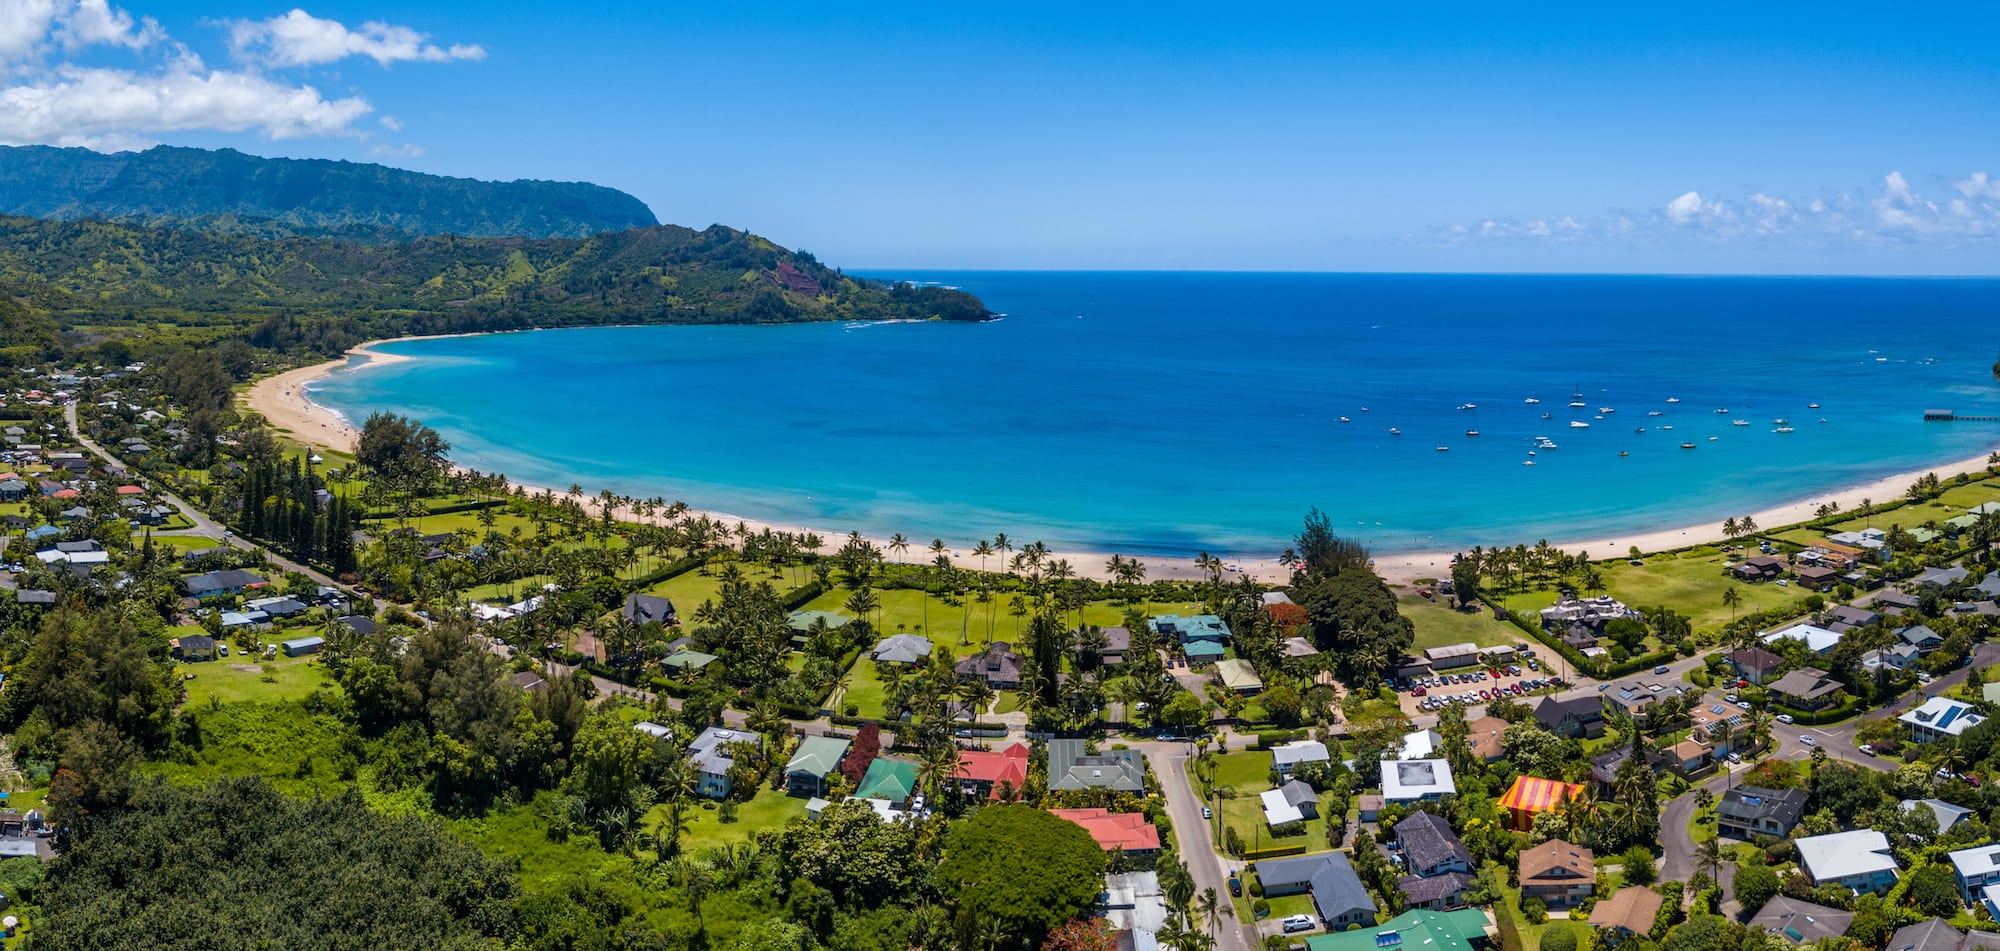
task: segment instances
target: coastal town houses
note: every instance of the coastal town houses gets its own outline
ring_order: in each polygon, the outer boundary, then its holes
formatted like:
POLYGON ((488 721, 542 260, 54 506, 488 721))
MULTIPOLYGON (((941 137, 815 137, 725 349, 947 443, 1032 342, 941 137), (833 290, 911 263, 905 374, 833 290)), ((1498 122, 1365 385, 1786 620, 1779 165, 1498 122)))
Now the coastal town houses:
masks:
POLYGON ((626 622, 636 625, 655 623, 665 626, 678 625, 678 616, 673 602, 669 598, 639 593, 635 593, 627 596, 621 610, 621 616, 626 622))
POLYGON ((1145 769, 1143 755, 1135 750, 1125 749, 1088 753, 1084 739, 1054 739, 1047 743, 1048 757, 1047 778, 1048 788, 1055 791, 1098 788, 1121 792, 1143 793, 1145 789, 1145 769))
POLYGON ((1803 642, 1812 654, 1824 655, 1831 651, 1839 642, 1841 634, 1816 625, 1800 623, 1763 635, 1762 640, 1767 645, 1774 645, 1783 640, 1795 640, 1803 642))
POLYGON ((1542 698, 1532 711, 1536 722, 1546 730, 1557 735, 1572 738, 1598 738, 1604 733, 1604 713, 1603 702, 1593 696, 1577 696, 1564 701, 1550 696, 1542 698))
POLYGON ((1387 949, 1406 949, 1410 951, 1459 951, 1479 947, 1499 947, 1494 926, 1487 913, 1477 910, 1439 911, 1414 909, 1373 927, 1363 927, 1348 931, 1308 936, 1305 940, 1306 951, 1383 951, 1387 949))
POLYGON ((1029 747, 1024 743, 1016 742, 998 751, 980 750, 963 750, 959 755, 959 765, 953 781, 961 795, 994 800, 1007 800, 1018 794, 1026 782, 1030 756, 1029 747))
POLYGON ((1607 898, 1596 903, 1589 916, 1589 924, 1596 930, 1607 946, 1617 946, 1636 935, 1646 935, 1651 929, 1665 898, 1651 889, 1639 886, 1626 886, 1607 898))
POLYGON ((1157 854, 1162 846, 1158 829, 1149 822, 1144 813, 1114 813, 1102 808, 1058 808, 1049 810, 1051 814, 1082 827, 1105 852, 1119 852, 1135 858, 1148 858, 1157 854))
POLYGON ((1809 947, 1816 946, 1820 941, 1845 935, 1855 916, 1850 912, 1778 895, 1770 899, 1749 923, 1751 927, 1765 931, 1789 945, 1809 947))
POLYGON ((1110 872, 1105 875, 1104 918, 1115 934, 1119 949, 1159 948, 1156 933, 1165 929, 1171 912, 1156 871, 1130 871, 1126 872, 1110 872))
POLYGON ((993 690, 1019 690, 1021 681, 1024 658, 1013 651, 1010 643, 1003 641, 994 641, 984 650, 958 661, 955 667, 956 675, 963 680, 980 680, 993 690))
POLYGON ((1777 558, 1769 556, 1756 556, 1747 559, 1731 567, 1728 571, 1736 580, 1753 583, 1760 583, 1776 580, 1782 575, 1785 567, 1784 562, 1777 558))
POLYGON ((1266 825, 1274 829, 1296 823, 1300 823, 1318 816, 1318 795, 1311 787, 1299 780, 1292 780, 1277 788, 1265 791, 1260 794, 1266 825))
POLYGON ((1921 810, 1930 813, 1934 820, 1939 834, 1948 832, 1967 819, 1977 814, 1976 811, 1934 798, 1900 800, 1899 807, 1906 812, 1921 810))
POLYGON ((1437 801, 1456 794, 1456 787, 1448 761, 1441 759, 1402 761, 1384 760, 1379 765, 1385 803, 1408 803, 1422 801, 1437 801))
POLYGON ((1639 613, 1608 595, 1586 598, 1562 596, 1556 604, 1539 611, 1540 624, 1543 630, 1558 636, 1581 634, 1594 638, 1603 636, 1605 626, 1615 619, 1638 619, 1639 613))
POLYGON ((1808 798, 1804 790, 1776 790, 1753 786, 1736 786, 1726 790, 1719 799, 1717 807, 1717 829, 1720 836, 1746 841, 1762 836, 1786 838, 1804 814, 1808 798))
POLYGON ((1967 730, 1985 721, 1986 717, 1975 710, 1971 705, 1941 696, 1933 696, 1920 706, 1898 716, 1898 721, 1906 725, 1911 742, 1922 744, 1947 739, 1955 740, 1967 730))
MULTIPOLYGON (((1970 906, 1985 901, 1989 889, 2000 890, 2000 843, 1956 850, 1948 853, 1962 900, 1970 906)), ((1994 896, 2000 899, 2000 891, 1994 896)))
POLYGON ((1725 656, 1738 678, 1760 686, 1765 684, 1767 680, 1777 676, 1784 662, 1783 657, 1762 648, 1746 648, 1730 652, 1725 656))
POLYGON ((1303 856, 1258 860, 1252 865, 1260 886, 1267 897, 1309 894, 1320 921, 1330 930, 1342 930, 1351 925, 1372 925, 1379 909, 1356 872, 1346 852, 1328 852, 1303 856))
POLYGON ((789 791, 795 795, 818 796, 826 794, 827 777, 838 769, 850 746, 850 741, 846 738, 826 736, 808 736, 801 739, 795 752, 785 767, 785 775, 789 791))
POLYGON ((1871 829, 1858 829, 1844 832, 1795 839, 1801 868, 1814 885, 1837 885, 1858 893, 1884 893, 1898 881, 1898 867, 1884 833, 1871 829))
POLYGON ((1281 778, 1289 778, 1295 768, 1303 764, 1310 763, 1323 763, 1329 761, 1330 755, 1325 743, 1314 740, 1297 740, 1274 746, 1271 751, 1273 760, 1273 767, 1281 778))
POLYGON ((2000 934, 1975 930, 1962 931, 1943 919, 1934 918, 1900 928, 1890 936, 1887 946, 1888 951, 2000 951, 2000 934))
POLYGON ((1769 689, 1784 700, 1787 705, 1801 710, 1815 711, 1836 703, 1844 686, 1825 671, 1809 667, 1792 670, 1771 683, 1769 689))
POLYGON ((761 745, 761 736, 752 732, 715 727, 711 727, 702 731, 688 746, 687 755, 696 768, 697 776, 696 794, 707 798, 720 799, 727 797, 733 788, 733 780, 729 774, 735 764, 732 747, 744 743, 761 745))
POLYGON ((1472 888, 1474 863, 1469 852, 1446 821, 1430 812, 1416 811, 1394 825, 1395 845, 1405 874, 1397 879, 1397 887, 1408 898, 1409 906, 1439 910, 1463 907, 1465 893, 1472 888))
POLYGON ((1595 887, 1595 868, 1593 850, 1558 839, 1551 840, 1520 850, 1518 860, 1518 880, 1523 901, 1538 898, 1550 909, 1569 908, 1590 895, 1595 887))
POLYGON ((1532 829, 1534 815, 1561 809, 1564 803, 1580 795, 1584 789, 1581 785, 1523 775, 1516 776, 1513 784, 1496 804, 1510 827, 1519 832, 1532 829))

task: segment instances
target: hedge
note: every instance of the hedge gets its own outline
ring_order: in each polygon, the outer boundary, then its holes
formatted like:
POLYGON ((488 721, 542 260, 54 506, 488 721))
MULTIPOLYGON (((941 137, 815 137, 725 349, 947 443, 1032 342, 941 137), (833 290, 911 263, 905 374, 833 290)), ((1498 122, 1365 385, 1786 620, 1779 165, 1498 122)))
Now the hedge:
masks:
POLYGON ((1258 750, 1267 750, 1282 744, 1305 738, 1309 735, 1309 731, 1305 729, 1294 729, 1290 730, 1277 730, 1254 733, 1255 741, 1251 749, 1258 750))
POLYGON ((786 611, 797 611, 826 592, 827 587, 815 579, 787 594, 783 600, 783 606, 786 611))
POLYGON ((1281 857, 1302 854, 1308 850, 1308 845, 1303 844, 1269 846, 1257 849, 1246 849, 1242 851, 1241 858, 1246 861, 1252 861, 1260 859, 1281 857))

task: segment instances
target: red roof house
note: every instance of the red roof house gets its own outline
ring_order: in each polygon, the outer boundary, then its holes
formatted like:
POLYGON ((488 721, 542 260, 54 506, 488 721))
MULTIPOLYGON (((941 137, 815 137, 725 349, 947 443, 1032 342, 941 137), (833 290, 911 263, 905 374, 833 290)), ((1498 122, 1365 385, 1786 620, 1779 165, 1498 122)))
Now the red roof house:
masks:
POLYGON ((998 751, 978 750, 962 750, 956 780, 961 793, 1001 800, 1004 789, 1017 794, 1026 783, 1029 758, 1029 750, 1026 744, 1016 743, 998 751))
POLYGON ((1147 821, 1144 813, 1111 813, 1101 808, 1081 808, 1077 809, 1053 809, 1050 813, 1080 825, 1106 851, 1121 849, 1128 854, 1147 854, 1158 851, 1161 846, 1158 829, 1147 821))
POLYGON ((143 495, 145 490, 139 486, 133 485, 124 485, 117 488, 115 493, 119 496, 136 496, 143 495))

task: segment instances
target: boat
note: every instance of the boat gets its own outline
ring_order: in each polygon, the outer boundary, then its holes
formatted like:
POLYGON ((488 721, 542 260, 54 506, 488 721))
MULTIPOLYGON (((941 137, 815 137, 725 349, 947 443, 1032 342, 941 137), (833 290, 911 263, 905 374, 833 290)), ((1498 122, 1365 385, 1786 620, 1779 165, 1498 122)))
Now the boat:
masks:
POLYGON ((1479 431, 1475 429, 1469 429, 1465 431, 1465 435, 1469 437, 1476 437, 1480 435, 1479 431))
POLYGON ((1475 403, 1467 402, 1459 406, 1458 409, 1463 410, 1475 410, 1477 407, 1475 403))
POLYGON ((1635 427, 1634 432, 1636 434, 1642 434, 1646 431, 1645 427, 1641 426, 1639 427, 1635 427))
POLYGON ((1441 452, 1446 452, 1450 451, 1450 447, 1441 445, 1436 447, 1436 451, 1441 452))
POLYGON ((1532 466, 1536 465, 1535 460, 1524 460, 1522 464, 1525 466, 1532 466))
POLYGON ((1575 429, 1589 429, 1590 423, 1578 420, 1572 420, 1569 424, 1570 428, 1575 429))
POLYGON ((1791 433, 1795 431, 1793 426, 1785 425, 1787 426, 1779 426, 1772 431, 1775 433, 1791 433))
POLYGON ((1371 408, 1364 406, 1360 408, 1360 412, 1369 412, 1371 408))
POLYGON ((1696 444, 1691 442, 1685 442, 1681 443, 1681 449, 1696 449, 1696 444))
POLYGON ((1664 401, 1669 404, 1677 404, 1681 402, 1679 398, 1675 397, 1669 397, 1664 401))
POLYGON ((1824 424, 1828 421, 1823 417, 1818 420, 1819 423, 1824 424))
POLYGON ((1729 410, 1725 407, 1718 407, 1714 412, 1718 414, 1728 414, 1729 410))
POLYGON ((1535 447, 1539 450, 1554 450, 1560 447, 1548 437, 1543 436, 1536 437, 1535 447))
POLYGON ((1629 451, 1620 451, 1619 454, 1620 457, 1625 457, 1629 456, 1629 451))
POLYGON ((1785 426, 1789 425, 1789 421, 1784 418, 1778 418, 1773 420, 1773 426, 1785 426))
POLYGON ((1389 431, 1390 434, 1394 436, 1400 436, 1402 433, 1399 428, 1392 427, 1389 431))
POLYGON ((1708 437, 1709 441, 1716 441, 1720 437, 1711 435, 1712 436, 1708 437))
POLYGON ((1670 431, 1674 429, 1674 426, 1670 424, 1667 424, 1660 427, 1664 430, 1670 431))
POLYGON ((1598 407, 1598 413, 1603 414, 1611 414, 1615 412, 1615 409, 1610 407, 1598 407))
POLYGON ((1660 411, 1649 411, 1647 416, 1654 417, 1658 417, 1664 414, 1660 411))
POLYGON ((1567 404, 1572 408, 1586 408, 1588 404, 1581 400, 1575 400, 1567 404))
POLYGON ((1352 421, 1346 416, 1340 416, 1337 420, 1341 423, 1348 423, 1352 421))
POLYGON ((1526 454, 1531 457, 1538 455, 1535 450, 1529 450, 1526 454))
POLYGON ((1807 404, 1809 409, 1818 409, 1822 407, 1817 402, 1807 404))
POLYGON ((1545 411, 1542 415, 1542 419, 1551 419, 1553 414, 1545 411))
POLYGON ((1749 426, 1750 424, 1748 420, 1742 419, 1737 419, 1733 421, 1733 425, 1740 426, 1749 426))
POLYGON ((1525 403, 1530 405, 1540 403, 1539 399, 1531 396, 1525 399, 1525 403))

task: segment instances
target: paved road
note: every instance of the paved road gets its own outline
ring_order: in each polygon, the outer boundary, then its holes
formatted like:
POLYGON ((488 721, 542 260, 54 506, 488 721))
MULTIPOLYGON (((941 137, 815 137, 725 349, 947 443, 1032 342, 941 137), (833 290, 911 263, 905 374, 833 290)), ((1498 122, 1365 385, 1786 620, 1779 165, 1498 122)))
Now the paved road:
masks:
MULTIPOLYGON (((194 529, 177 534, 200 535, 241 550, 260 553, 270 562, 287 570, 304 574, 318 584, 346 588, 316 569, 291 560, 232 535, 226 535, 224 527, 210 519, 191 503, 156 484, 153 489, 160 498, 178 510, 193 523, 194 529)), ((65 417, 71 434, 82 447, 101 458, 109 465, 123 465, 121 461, 81 434, 77 417, 76 404, 72 402, 65 405, 65 417)))
MULTIPOLYGON (((1209 833, 1210 824, 1201 817, 1202 801, 1197 797, 1187 772, 1192 749, 1189 743, 1148 741, 1130 744, 1145 755, 1159 779, 1167 808, 1179 845, 1180 855, 1190 870, 1198 897, 1204 889, 1213 888, 1224 901, 1223 908, 1229 908, 1227 882, 1232 865, 1216 852, 1209 833)), ((1216 948, 1220 951, 1252 951, 1263 946, 1250 930, 1255 925, 1237 920, 1231 912, 1225 912, 1225 918, 1216 928, 1216 948)))
MULTIPOLYGON (((1666 803, 1662 809, 1660 818, 1663 853, 1659 878, 1663 881, 1687 881, 1694 872, 1694 844, 1688 824, 1696 812, 1697 790, 1705 788, 1718 798, 1733 782, 1731 771, 1724 770, 1666 803)), ((1724 879, 1733 879, 1733 871, 1724 869, 1724 879)), ((1748 769, 1747 764, 1736 769, 1748 769)))

